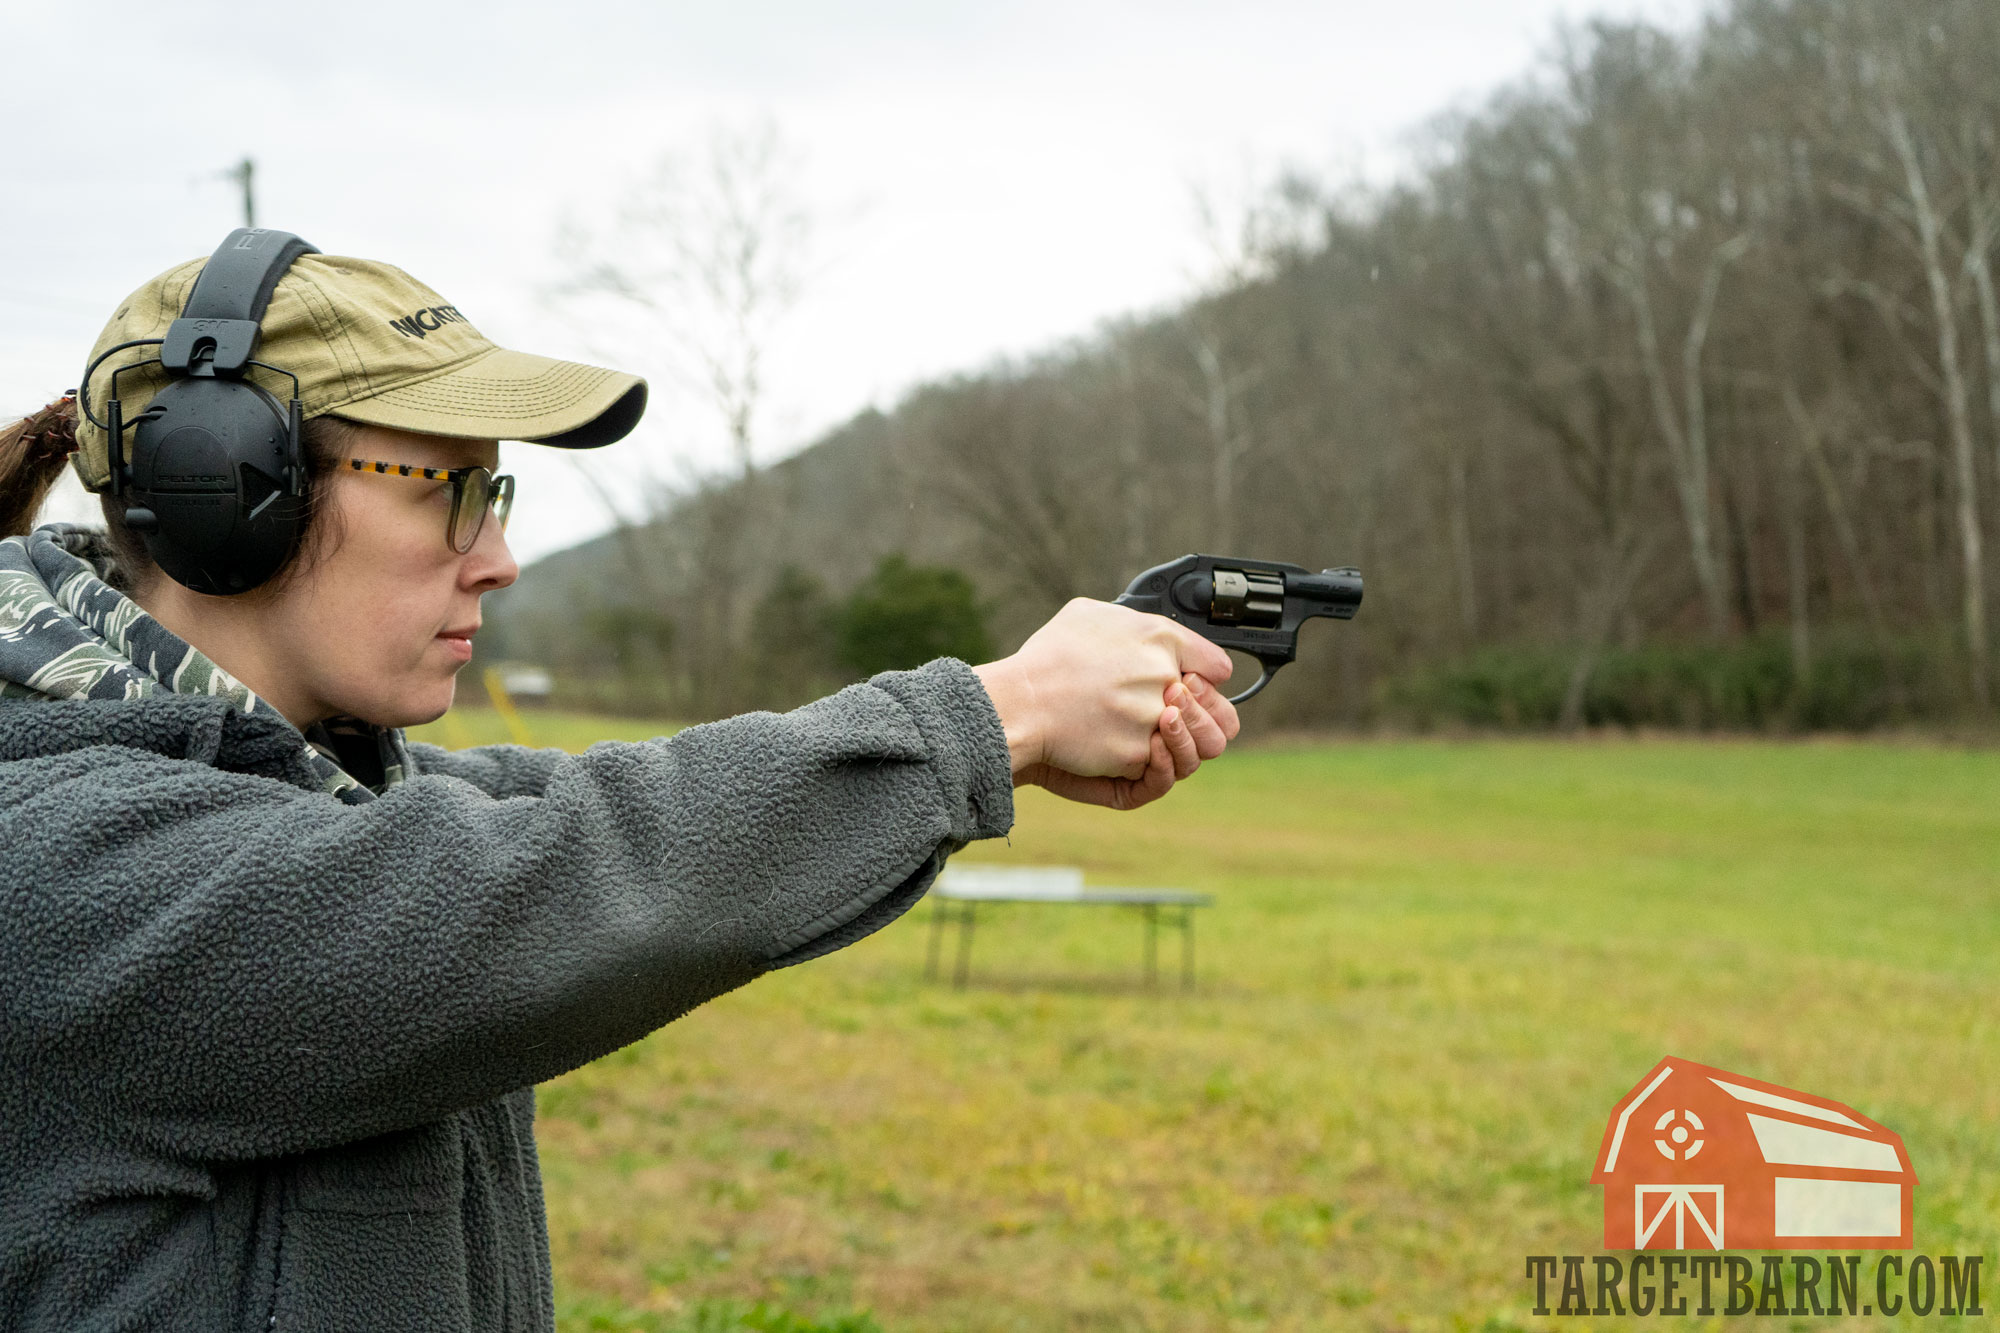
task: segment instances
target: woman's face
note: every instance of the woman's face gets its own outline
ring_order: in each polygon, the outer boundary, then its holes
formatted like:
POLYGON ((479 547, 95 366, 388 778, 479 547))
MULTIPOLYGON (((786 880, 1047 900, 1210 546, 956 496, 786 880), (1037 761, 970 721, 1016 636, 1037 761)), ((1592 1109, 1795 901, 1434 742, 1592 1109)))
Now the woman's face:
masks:
POLYGON ((432 468, 498 467, 498 443, 452 439, 357 426, 338 468, 321 482, 326 524, 319 531, 320 543, 295 578, 275 589, 259 628, 271 665, 292 690, 287 713, 318 717, 350 715, 384 726, 410 726, 439 718, 452 704, 457 673, 471 658, 472 633, 480 626, 482 594, 513 584, 520 572, 490 512, 471 550, 461 555, 448 542, 453 487, 449 482, 353 470, 345 456, 432 468))

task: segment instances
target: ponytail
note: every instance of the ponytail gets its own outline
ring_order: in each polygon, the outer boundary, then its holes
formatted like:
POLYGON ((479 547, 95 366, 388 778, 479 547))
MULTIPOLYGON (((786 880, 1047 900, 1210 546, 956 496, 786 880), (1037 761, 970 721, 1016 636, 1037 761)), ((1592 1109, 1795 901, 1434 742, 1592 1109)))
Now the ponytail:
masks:
POLYGON ((28 532, 69 456, 77 450, 75 399, 66 396, 22 420, 0 428, 0 538, 28 532))

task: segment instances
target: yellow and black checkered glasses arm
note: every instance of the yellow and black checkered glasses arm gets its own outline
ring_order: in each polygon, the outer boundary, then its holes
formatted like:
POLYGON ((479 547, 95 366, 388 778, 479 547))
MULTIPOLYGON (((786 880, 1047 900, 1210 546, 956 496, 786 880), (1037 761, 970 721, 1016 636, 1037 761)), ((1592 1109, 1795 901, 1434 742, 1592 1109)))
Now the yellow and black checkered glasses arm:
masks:
POLYGON ((443 469, 355 458, 348 460, 354 469, 434 480, 452 480, 454 471, 468 471, 472 469, 443 469))
POLYGON ((349 463, 352 470, 420 479, 449 482, 452 488, 451 514, 448 521, 447 540, 453 550, 462 554, 471 551, 490 509, 504 531, 510 514, 515 491, 515 478, 510 475, 495 475, 488 469, 478 466, 444 469, 350 457, 349 463))

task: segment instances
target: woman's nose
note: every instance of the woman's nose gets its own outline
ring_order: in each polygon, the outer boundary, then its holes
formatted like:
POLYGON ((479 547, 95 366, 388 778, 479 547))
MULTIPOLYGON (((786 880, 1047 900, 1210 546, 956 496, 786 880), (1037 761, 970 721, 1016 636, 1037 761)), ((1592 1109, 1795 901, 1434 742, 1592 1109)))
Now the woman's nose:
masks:
POLYGON ((489 517, 483 525, 471 551, 467 553, 462 571, 462 580, 468 587, 482 592, 497 590, 509 586, 519 578, 519 567, 506 542, 503 528, 489 517))

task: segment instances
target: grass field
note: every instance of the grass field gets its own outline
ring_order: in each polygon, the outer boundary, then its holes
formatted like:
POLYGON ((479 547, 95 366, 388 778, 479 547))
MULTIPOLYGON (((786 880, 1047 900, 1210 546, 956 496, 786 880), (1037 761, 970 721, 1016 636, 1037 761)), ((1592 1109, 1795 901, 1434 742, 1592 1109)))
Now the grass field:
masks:
MULTIPOLYGON (((1108 909, 1005 907, 982 916, 972 985, 962 992, 921 980, 927 908, 841 954, 761 981, 542 1091, 540 1132, 563 1329, 826 1328, 921 1330, 1581 1328, 1591 1321, 1533 1318, 1525 1255, 1598 1251, 1601 1195, 1587 1180, 1609 1107, 1663 1055, 1673 1054, 1848 1101, 1902 1133, 1918 1170, 1917 1249, 1987 1256, 1987 1309, 2000 1305, 2000 827, 2000 754, 1911 745, 1641 740, 1273 743, 1235 751, 1156 808, 1119 817, 1024 793, 1013 839, 963 853, 983 863, 1080 863, 1098 884, 1174 884, 1213 892, 1193 993, 1139 988, 1137 921, 1108 909)), ((540 740, 564 744, 651 729, 531 713, 540 740)), ((469 712, 458 739, 498 739, 495 720, 469 712)))

